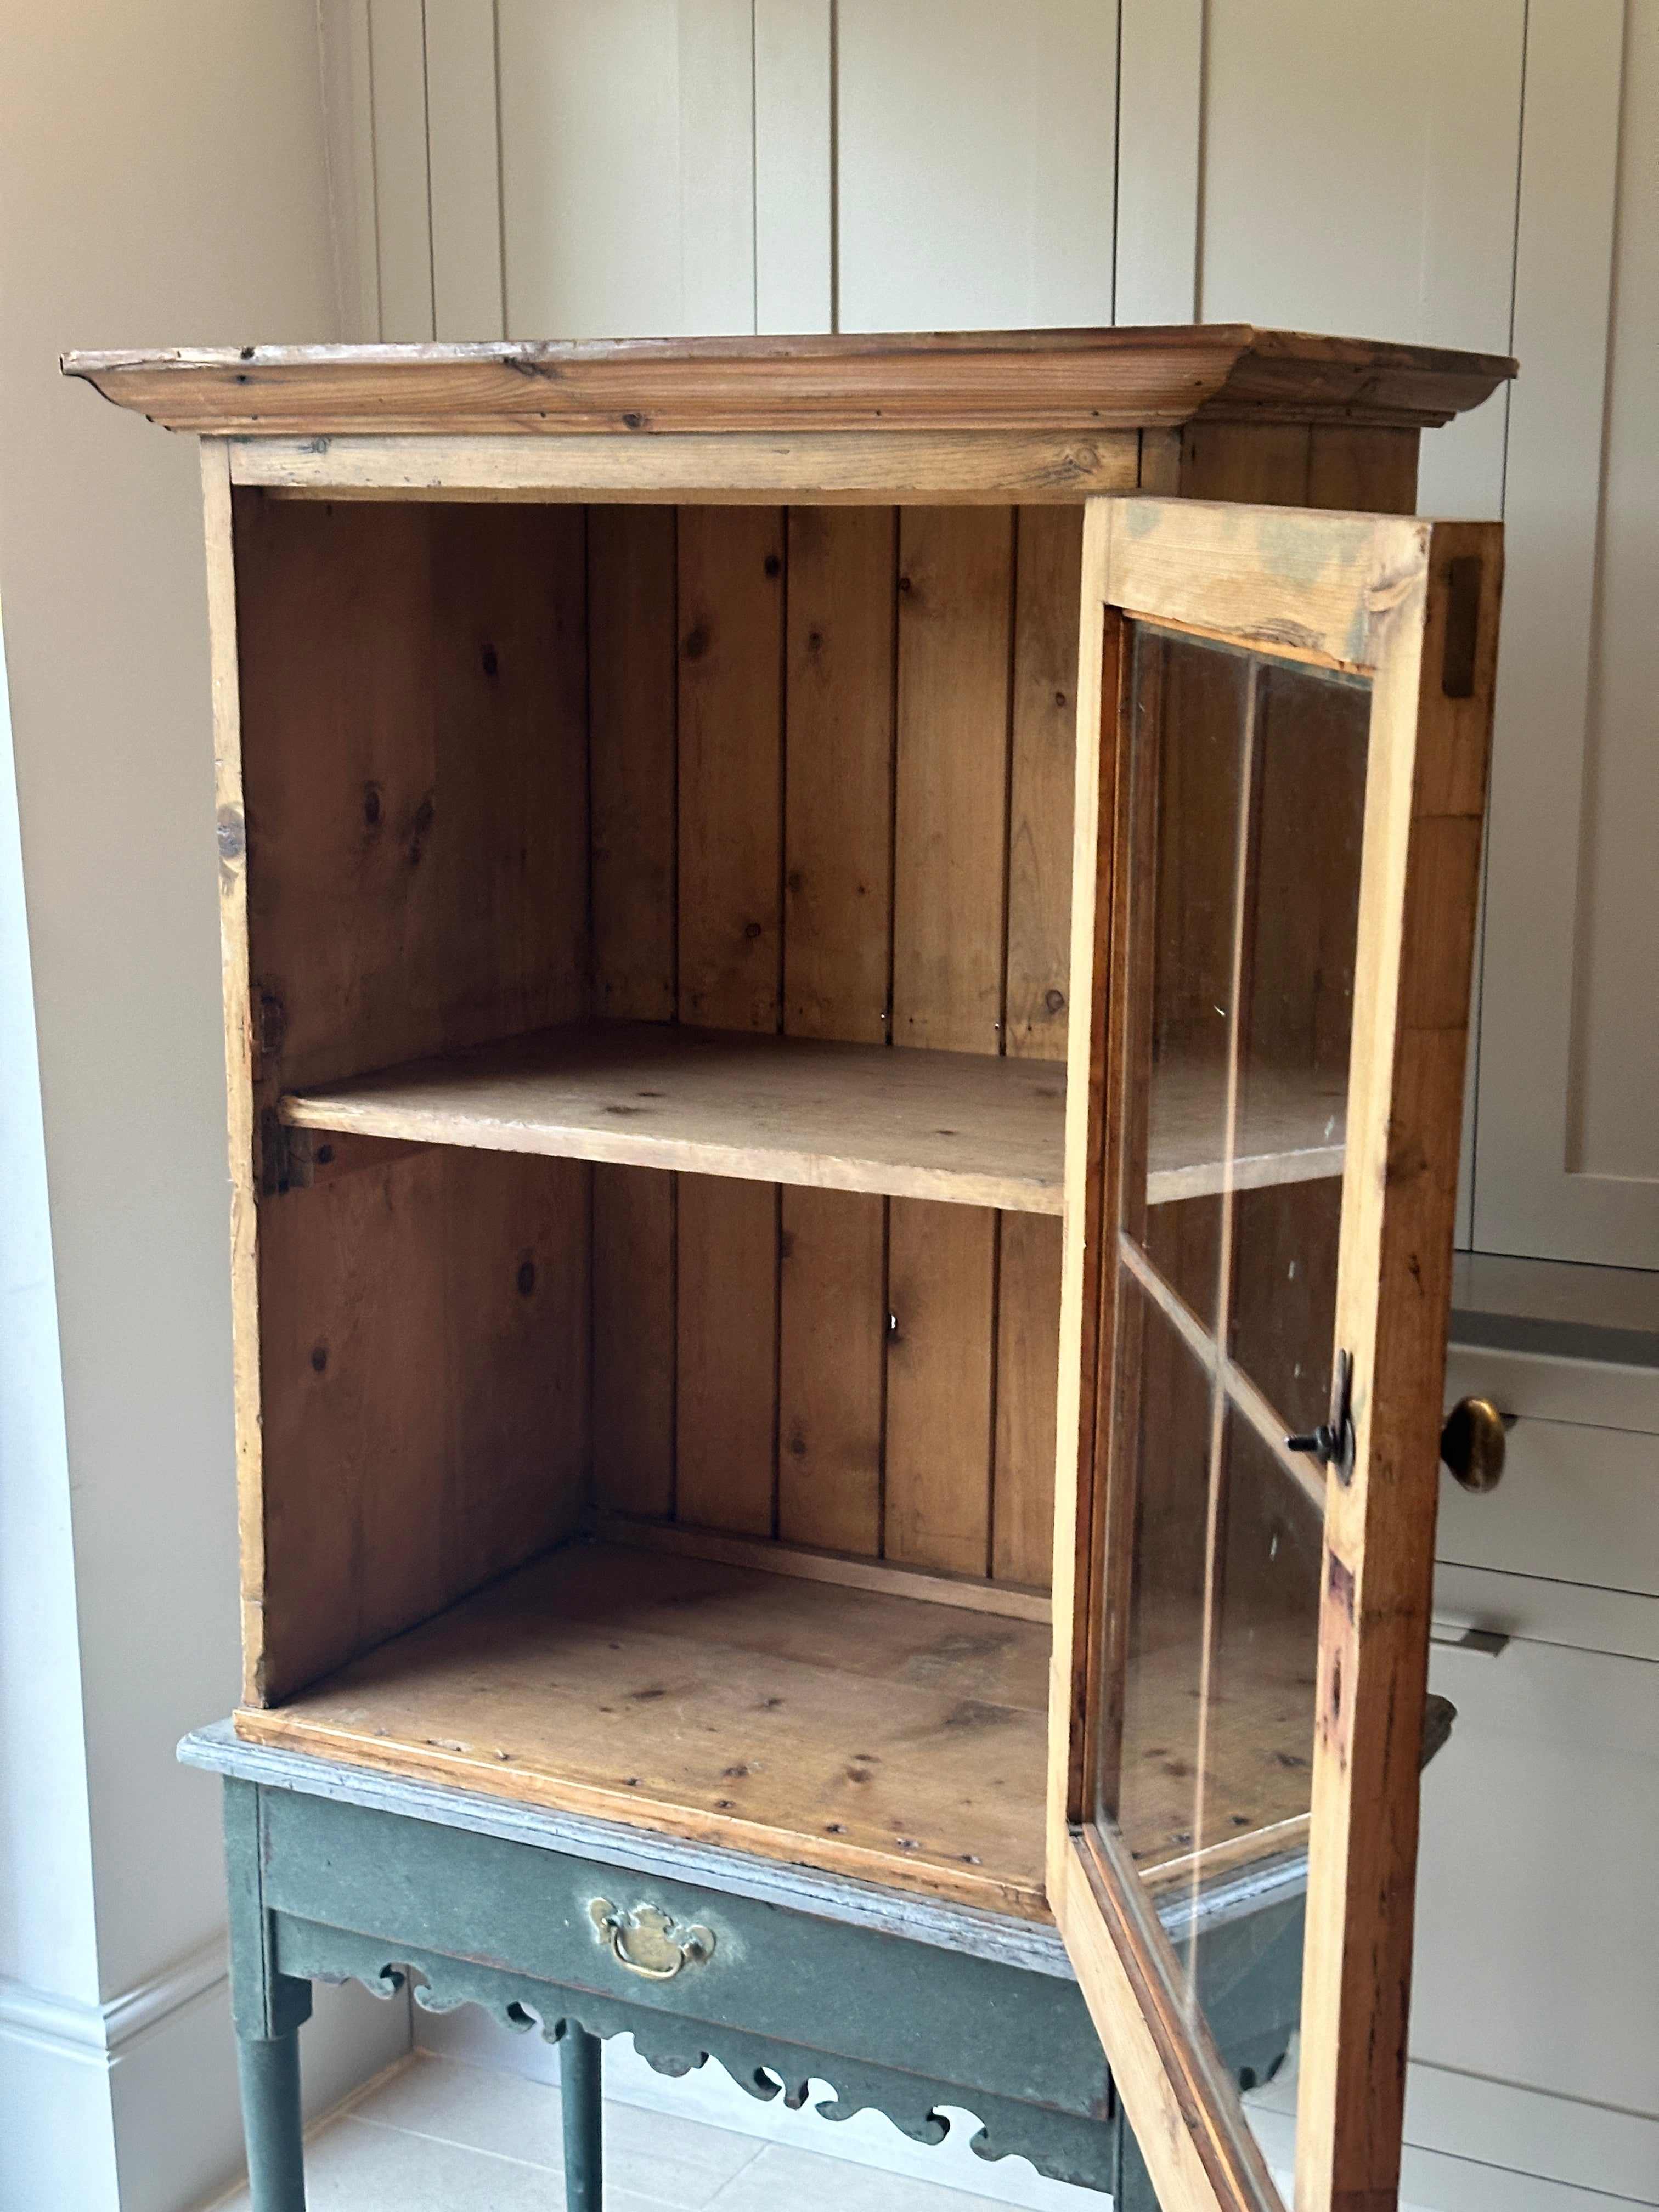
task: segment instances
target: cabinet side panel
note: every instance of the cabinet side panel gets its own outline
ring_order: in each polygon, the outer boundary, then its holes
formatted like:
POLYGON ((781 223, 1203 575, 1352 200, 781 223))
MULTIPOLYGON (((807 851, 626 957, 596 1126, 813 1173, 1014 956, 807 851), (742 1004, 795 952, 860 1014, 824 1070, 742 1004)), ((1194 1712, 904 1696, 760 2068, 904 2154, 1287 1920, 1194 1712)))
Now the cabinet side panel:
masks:
POLYGON ((292 1087, 535 1027, 584 1011, 589 970, 583 516, 579 510, 291 504, 239 492, 235 510, 252 1073, 251 1188, 258 1191, 263 1662, 248 1693, 270 1701, 541 1548, 574 1523, 588 1455, 588 1175, 567 1164, 301 1144, 276 1123, 276 1099, 292 1087))
POLYGON ((586 997, 587 830, 583 519, 580 510, 285 501, 237 493, 238 601, 248 847, 249 930, 262 1106, 276 1091, 533 1027, 581 1012, 586 997))
POLYGON ((255 1126, 246 896, 246 830, 242 771, 233 508, 228 448, 222 441, 203 440, 201 447, 214 741, 229 1164, 233 1346, 244 1701, 258 1697, 264 1670, 263 1602, 265 1573, 258 1347, 258 1211, 255 1193, 255 1126))
MULTIPOLYGON (((588 514, 589 684, 594 1012, 611 1018, 672 1021, 677 1011, 677 515, 672 507, 593 507, 588 514)), ((595 1504, 607 1510, 662 1518, 673 1511, 676 1177, 653 1170, 602 1165, 593 1174, 593 1487, 595 1504)))
POLYGON ((581 1164, 439 1147, 407 1149, 264 1201, 262 1225, 261 1353, 266 1465, 264 1628, 266 1659, 259 1702, 276 1701, 553 1543, 580 1519, 587 1455, 588 1172, 581 1164))
MULTIPOLYGON (((995 1054, 1002 1048, 1006 933, 1014 538, 1013 510, 916 508, 901 515, 895 836, 893 1036, 896 1045, 995 1054)), ((893 1559, 983 1574, 988 1565, 997 1242, 994 1214, 896 1200, 890 1206, 890 1305, 897 1321, 888 1363, 884 1550, 893 1559)))
MULTIPOLYGON (((782 981, 783 735, 785 515, 779 507, 683 507, 678 517, 678 1018, 715 1028, 775 1031, 781 1025, 782 981)), ((766 1536, 775 1534, 778 1194, 775 1187, 687 1176, 678 1182, 675 1515, 686 1522, 766 1536)))
MULTIPOLYGON (((889 1034, 896 514, 891 508, 797 507, 789 514, 787 627, 784 1026, 787 1033, 880 1043, 889 1034)), ((779 1529, 785 1540, 874 1555, 879 1553, 886 1213, 883 1200, 830 1191, 785 1190, 780 1281, 779 1529)))

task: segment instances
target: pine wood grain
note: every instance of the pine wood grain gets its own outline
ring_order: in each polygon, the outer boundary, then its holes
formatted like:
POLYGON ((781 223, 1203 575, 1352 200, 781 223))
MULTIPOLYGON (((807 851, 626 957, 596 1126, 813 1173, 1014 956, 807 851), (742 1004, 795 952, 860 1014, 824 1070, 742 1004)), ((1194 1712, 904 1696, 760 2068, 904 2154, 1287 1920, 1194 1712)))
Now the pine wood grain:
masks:
POLYGON ((264 1496, 262 1689, 275 1699, 542 1548, 575 1525, 583 1508, 587 1440, 588 1244, 586 1170, 574 1164, 506 1158, 434 1148, 267 1202, 262 1216, 261 1334, 265 1454, 276 1479, 264 1496))
POLYGON ((1134 429, 1099 429, 1079 434, 979 429, 886 429, 655 434, 645 439, 577 432, 544 439, 456 429, 395 435, 313 437, 238 437, 228 440, 233 483, 266 487, 277 497, 436 501, 689 502, 747 506, 758 500, 868 507, 869 503, 1006 505, 1014 500, 1074 505, 1091 494, 1134 489, 1139 439, 1134 429))
POLYGON ((895 840, 893 1038, 900 1045, 986 1053, 1000 1050, 1007 796, 1012 558, 1012 517, 1006 511, 915 510, 901 517, 895 840))
MULTIPOLYGON (((686 509, 679 512, 678 1012, 681 1019, 773 1036, 781 1024, 784 516, 780 508, 686 509)), ((676 1513, 683 1520, 753 1534, 775 1534, 777 1198, 775 1189, 729 1180, 684 1176, 678 1193, 676 1513)))
POLYGON ((990 1571, 996 1577, 1046 1587, 1052 1571, 1053 1528, 1061 1255, 1060 1223, 1006 1212, 1000 1217, 995 1426, 990 1571))
POLYGON ((1185 421, 1202 409, 1254 416, 1428 424, 1480 402, 1516 365, 1498 357, 1234 326, 451 345, 266 347, 69 354, 63 369, 174 428, 268 434, 495 429, 536 435, 588 428, 622 436, 643 432, 997 427, 1084 432, 1185 421))
POLYGON ((893 1322, 888 1352, 884 1556, 896 1561, 966 1573, 987 1571, 988 1563, 996 1215, 989 1212, 896 1199, 890 1204, 889 1296, 893 1322))
POLYGON ((287 1082, 345 1073, 381 1051, 432 1051, 578 1014, 586 996, 585 636, 581 517, 524 508, 501 533, 471 510, 281 508, 246 494, 234 495, 247 946, 249 1188, 261 1189, 257 1290, 262 1352, 258 1420, 271 1480, 258 1501, 262 1572, 244 1591, 252 1686, 280 1692, 547 1542, 580 1512, 580 1463, 586 1453, 586 1322, 573 1348, 560 1318, 586 1299, 586 1172, 580 1168, 426 1153, 291 1188, 276 1103, 287 1082), (475 1361, 498 1359, 501 1405, 490 1414, 501 1463, 488 1482, 450 1419, 475 1361), (512 1298, 533 1242, 539 1341, 512 1298), (474 1311, 451 1321, 444 1288, 453 1274, 474 1279, 474 1311), (480 1486, 478 1510, 460 1514, 469 1483, 480 1486))
POLYGON ((678 1012, 681 1021, 724 1028, 774 1031, 779 1025, 781 975, 781 908, 782 770, 783 517, 776 508, 687 509, 679 515, 678 641, 678 1012))
POLYGON ((890 951, 896 517, 890 508, 799 508, 789 516, 784 993, 786 1029, 794 1035, 881 1042, 888 1035, 888 971, 890 951))
POLYGON ((678 1178, 677 1241, 676 1516, 696 1525, 766 1536, 775 1535, 778 1287, 778 1195, 775 1186, 684 1174, 678 1178))
POLYGON ((678 1556, 579 1544, 544 1560, 367 1656, 278 1713, 239 1713, 239 1734, 611 1819, 1042 1917, 1040 1808, 1047 1632, 1040 1624, 678 1556))
MULTIPOLYGON (((1071 914, 1072 818, 1075 768, 1082 510, 1024 508, 1018 516, 1010 790, 1005 1046, 1009 1057, 1064 1061, 1066 1051, 1071 914)), ((1051 1566, 1060 1257, 1059 1228, 1035 1227, 1009 1214, 1000 1222, 991 1572, 1018 1581, 1048 1582, 1051 1566)))
POLYGON ((676 517, 672 507, 594 507, 587 515, 588 610, 588 717, 592 790, 591 836, 595 1012, 616 1017, 666 1022, 676 1012, 677 827, 676 517))
POLYGON ((1022 509, 1018 515, 1008 836, 1006 1050, 1011 1054, 1062 1060, 1066 1058, 1071 896, 1072 816, 1075 759, 1082 509, 1022 509))
POLYGON ((808 1547, 782 1540, 756 1540, 652 1520, 637 1521, 621 1516, 597 1516, 592 1533, 607 1543, 752 1568, 787 1577, 922 1600, 1048 1626, 1051 1616, 1050 1601, 1040 1589, 975 1577, 905 1568, 866 1554, 808 1547))
POLYGON ((592 1361, 593 1497, 603 1509, 633 1514, 669 1516, 674 1505, 677 1309, 676 1220, 677 1177, 641 1167, 599 1165, 592 1170, 592 1361))
MULTIPOLYGON (((788 526, 784 1028, 793 1036, 862 1041, 873 1050, 868 1073, 878 1086, 887 1073, 888 996, 890 957, 896 516, 892 508, 793 508, 788 526)), ((779 1533, 789 1541, 877 1554, 880 1547, 885 1296, 885 1208, 878 1198, 793 1188, 782 1194, 780 1280, 779 1533)))
MULTIPOLYGON (((672 1024, 580 1023, 284 1097, 281 1115, 295 1127, 576 1158, 844 1190, 903 1194, 1052 1213, 1058 1211, 1064 1086, 1054 1064, 959 1053, 931 1053, 672 1024)), ((1218 1166, 1171 1160, 1170 1172, 1218 1173, 1218 1166)))
MULTIPOLYGON (((666 1024, 677 1014, 678 893, 676 514, 671 507, 595 507, 587 512, 588 677, 593 1008, 603 1014, 666 1024)), ((605 1166, 593 1173, 593 1492, 596 1501, 624 1511, 670 1514, 673 1506, 676 1330, 673 1177, 636 1168, 605 1166)))
POLYGON ((779 1536, 788 1542, 877 1555, 881 1540, 884 1362, 885 1334, 885 1209, 880 1197, 789 1188, 782 1193, 780 1295, 781 1336, 779 1383, 779 1536))

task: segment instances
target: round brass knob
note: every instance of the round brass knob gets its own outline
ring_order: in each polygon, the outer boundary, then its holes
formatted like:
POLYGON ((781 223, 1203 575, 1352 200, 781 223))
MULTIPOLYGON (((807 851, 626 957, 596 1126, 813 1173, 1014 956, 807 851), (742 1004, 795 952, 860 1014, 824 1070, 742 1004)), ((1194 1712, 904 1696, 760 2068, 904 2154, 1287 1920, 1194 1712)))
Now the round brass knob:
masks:
POLYGON ((1486 1492, 1497 1486, 1505 1465, 1507 1423, 1503 1414, 1488 1399, 1468 1396, 1458 1402, 1447 1417, 1441 1433, 1440 1455, 1443 1462, 1463 1487, 1473 1492, 1486 1492))

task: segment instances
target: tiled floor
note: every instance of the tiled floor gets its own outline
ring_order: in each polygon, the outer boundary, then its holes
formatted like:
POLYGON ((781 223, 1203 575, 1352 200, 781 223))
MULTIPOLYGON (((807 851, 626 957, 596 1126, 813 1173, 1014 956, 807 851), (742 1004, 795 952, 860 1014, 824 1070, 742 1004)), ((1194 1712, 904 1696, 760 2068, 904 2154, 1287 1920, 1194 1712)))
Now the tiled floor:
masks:
MULTIPOLYGON (((310 2212, 562 2212, 561 2114, 556 2087, 419 2051, 325 2118, 308 2140, 307 2192, 310 2212)), ((1040 2181, 1021 2160, 985 2168, 985 2195, 817 2153, 795 2142, 770 2142, 660 2110, 606 2100, 606 2212, 988 2212, 1016 2203, 1104 2212, 1109 2198, 1040 2181)), ((913 2148, 873 2114, 866 2123, 883 2131, 904 2166, 913 2148)), ((248 2212, 245 2188, 222 2199, 215 2212, 248 2212)), ((793 2117, 803 2131, 832 2124, 805 2112, 793 2117)), ((915 2157, 945 2158, 948 2151, 915 2148, 915 2157)))

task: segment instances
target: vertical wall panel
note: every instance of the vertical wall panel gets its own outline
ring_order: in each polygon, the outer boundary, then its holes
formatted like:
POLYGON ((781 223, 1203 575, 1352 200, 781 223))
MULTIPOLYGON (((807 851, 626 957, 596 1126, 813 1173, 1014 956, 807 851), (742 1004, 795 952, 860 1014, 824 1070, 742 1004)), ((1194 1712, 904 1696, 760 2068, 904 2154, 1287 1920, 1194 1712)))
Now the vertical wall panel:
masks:
MULTIPOLYGON (((1659 976, 1659 897, 1655 891, 1659 825, 1656 702, 1659 702, 1659 10, 1637 6, 1627 11, 1618 222, 1601 541, 1601 587, 1594 643, 1595 690, 1589 727, 1585 832, 1586 871, 1568 1148, 1570 1167, 1590 1176, 1659 1181, 1659 1024, 1654 1012, 1654 979, 1659 976)), ((1649 1263, 1659 1262, 1659 1241, 1649 1245, 1649 1263)))
POLYGON ((744 332, 753 328, 752 63, 747 0, 498 0, 506 324, 515 338, 744 332))
POLYGON ((341 341, 346 343, 374 343, 381 337, 376 227, 370 0, 333 0, 319 9, 330 222, 333 240, 341 341))
POLYGON ((753 29, 750 0, 679 0, 678 131, 680 195, 681 295, 677 331, 684 335, 747 333, 755 330, 754 88, 753 29))
POLYGON ((754 100, 755 328, 763 333, 825 332, 836 327, 833 275, 832 0, 754 0, 754 100))
POLYGON ((495 0, 424 0, 434 331, 440 341, 500 339, 505 329, 502 291, 495 0))
POLYGON ((422 8, 404 0, 370 0, 369 19, 380 333, 386 342, 431 340, 434 336, 431 239, 428 164, 426 67, 422 8))
POLYGON ((1115 319, 1120 325, 1185 323, 1197 319, 1199 213, 1202 131, 1205 0, 1120 0, 1120 23, 1115 319))
MULTIPOLYGON (((1509 349, 1525 0, 1398 0, 1384 9, 1361 0, 1207 0, 1200 317, 1504 352, 1509 349)), ((1504 398, 1501 392, 1480 410, 1424 438, 1423 499, 1427 512, 1493 515, 1501 512, 1504 398)))
POLYGON ((847 331, 1106 324, 1112 319, 1116 9, 1086 0, 838 0, 840 325, 847 331))
MULTIPOLYGON (((1474 1224, 1478 1249, 1607 1264, 1651 1267, 1659 1247, 1659 1182, 1601 1171, 1575 1146, 1570 1113, 1575 971, 1585 958, 1585 860, 1594 871, 1595 816, 1585 817, 1586 781, 1622 746, 1651 789, 1651 702, 1626 732, 1604 725, 1587 763, 1589 717, 1607 694, 1596 659, 1598 556, 1632 539, 1602 540, 1604 417, 1620 177, 1619 127, 1625 9, 1613 0, 1533 0, 1528 30, 1525 143, 1517 255, 1515 345, 1524 368, 1512 401, 1508 476, 1505 608, 1492 788, 1474 1224)), ((1642 994, 1624 1016, 1651 1028, 1652 981, 1622 951, 1615 975, 1596 984, 1642 994)), ((1636 200, 1626 220, 1643 222, 1642 140, 1654 122, 1626 112, 1636 200)), ((1638 1088, 1627 1108, 1651 1125, 1652 1099, 1638 1088)), ((1653 82, 1651 61, 1632 70, 1630 94, 1653 82)), ((1653 376, 1638 351, 1626 374, 1653 376)), ((1611 604, 1623 607, 1630 584, 1620 579, 1611 604)))

